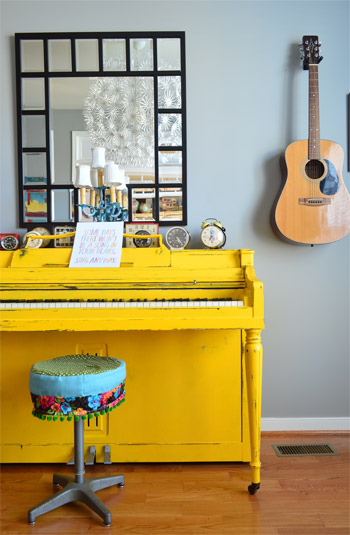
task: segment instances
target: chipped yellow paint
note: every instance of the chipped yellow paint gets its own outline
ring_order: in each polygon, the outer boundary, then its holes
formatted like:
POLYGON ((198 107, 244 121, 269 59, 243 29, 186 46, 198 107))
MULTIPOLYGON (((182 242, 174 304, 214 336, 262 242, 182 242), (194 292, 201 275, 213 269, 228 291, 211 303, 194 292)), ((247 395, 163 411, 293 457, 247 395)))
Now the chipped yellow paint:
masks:
POLYGON ((28 249, 0 253, 0 286, 2 299, 15 301, 46 300, 134 299, 229 298, 245 301, 243 307, 192 308, 184 309, 121 309, 43 309, 1 310, 2 349, 1 406, 3 422, 7 417, 9 423, 2 431, 2 458, 4 462, 65 462, 72 456, 72 427, 67 423, 46 424, 31 417, 30 397, 21 396, 15 409, 16 419, 8 418, 13 408, 13 384, 23 394, 28 387, 29 369, 34 362, 69 353, 92 351, 118 357, 127 362, 127 402, 108 418, 102 431, 89 431, 86 446, 96 445, 98 462, 103 460, 103 445, 111 445, 112 462, 203 461, 251 461, 253 483, 260 482, 260 431, 262 351, 260 333, 264 327, 263 306, 263 285, 255 276, 252 250, 200 250, 170 251, 162 244, 159 248, 139 249, 122 249, 121 268, 68 268, 72 249, 28 249))

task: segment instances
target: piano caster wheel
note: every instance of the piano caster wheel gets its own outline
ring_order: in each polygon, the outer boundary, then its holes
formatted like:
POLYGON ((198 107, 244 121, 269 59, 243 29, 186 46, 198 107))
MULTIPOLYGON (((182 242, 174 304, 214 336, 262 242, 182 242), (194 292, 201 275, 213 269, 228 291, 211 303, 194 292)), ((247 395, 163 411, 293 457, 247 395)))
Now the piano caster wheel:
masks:
POLYGON ((120 489, 121 488, 125 486, 125 483, 120 483, 117 485, 120 489))
POLYGON ((248 490, 251 496, 252 495, 256 494, 260 487, 260 483, 252 483, 252 484, 248 486, 248 490))

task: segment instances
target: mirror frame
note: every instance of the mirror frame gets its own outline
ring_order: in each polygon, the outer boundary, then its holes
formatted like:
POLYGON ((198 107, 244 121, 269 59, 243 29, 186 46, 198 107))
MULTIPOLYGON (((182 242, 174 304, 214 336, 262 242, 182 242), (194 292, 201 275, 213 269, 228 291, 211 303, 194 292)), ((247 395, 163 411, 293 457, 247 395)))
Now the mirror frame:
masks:
MULTIPOLYGON (((42 226, 51 228, 51 233, 54 226, 75 226, 79 219, 77 204, 78 200, 78 190, 71 184, 56 184, 51 182, 51 166, 52 148, 50 144, 50 78, 98 77, 114 77, 143 76, 152 77, 154 81, 154 144, 155 182, 148 185, 155 190, 155 197, 153 219, 145 220, 144 223, 157 223, 161 226, 187 225, 187 162, 186 139, 186 85, 185 62, 185 32, 168 31, 170 32, 81 32, 15 33, 16 77, 17 118, 18 168, 18 194, 19 226, 30 230, 36 226, 42 226), (158 117, 160 113, 175 114, 182 114, 182 146, 158 146, 158 117), (171 109, 158 108, 158 85, 157 80, 159 76, 181 76, 181 108, 171 109), (171 187, 182 188, 182 219, 174 221, 159 220, 159 213, 160 189, 171 187), (173 70, 169 71, 157 70, 157 39, 166 39, 175 38, 180 39, 180 57, 181 65, 180 70, 173 70), (125 39, 126 45, 126 71, 103 71, 103 39, 125 39), (46 154, 46 163, 47 185, 24 185, 24 172, 23 160, 25 153, 41 152, 46 154), (153 70, 145 71, 132 71, 130 67, 130 39, 153 39, 153 70), (159 182, 159 150, 174 151, 182 151, 182 182, 159 182), (47 190, 47 222, 26 222, 24 215, 24 199, 26 190, 43 190, 47 190), (40 78, 44 79, 45 103, 45 110, 22 110, 22 80, 26 78, 40 78), (77 71, 75 42, 79 39, 90 39, 97 40, 98 45, 99 71, 77 71), (71 51, 72 71, 49 71, 49 59, 48 41, 52 40, 71 40, 71 51), (22 72, 21 65, 21 41, 43 40, 43 48, 44 70, 40 72, 22 72), (46 129, 46 142, 44 147, 23 147, 23 117, 34 115, 44 117, 46 129), (51 200, 52 190, 74 190, 74 221, 52 221, 52 205, 51 200)), ((129 222, 137 222, 132 220, 132 190, 142 188, 142 183, 127 184, 128 190, 129 222)))

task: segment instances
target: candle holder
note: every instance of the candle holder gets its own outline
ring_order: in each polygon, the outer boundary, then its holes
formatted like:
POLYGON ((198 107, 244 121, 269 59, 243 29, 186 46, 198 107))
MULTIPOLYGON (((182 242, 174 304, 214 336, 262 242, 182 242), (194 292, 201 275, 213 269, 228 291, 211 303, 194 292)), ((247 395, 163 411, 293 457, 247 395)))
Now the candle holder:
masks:
POLYGON ((98 192, 99 199, 96 206, 94 205, 90 205, 85 203, 77 204, 77 206, 81 208, 83 214, 87 217, 92 217, 93 221, 102 222, 128 221, 128 210, 121 206, 120 202, 111 202, 107 201, 106 196, 106 190, 109 189, 105 186, 99 186, 93 189, 97 194, 98 192))
POLYGON ((119 166, 112 161, 105 161, 105 148, 101 147, 96 147, 92 149, 92 168, 86 164, 81 164, 76 166, 76 171, 73 177, 73 183, 75 187, 80 188, 80 201, 77 205, 87 218, 92 218, 94 222, 107 222, 128 221, 128 209, 122 205, 122 190, 126 188, 126 184, 125 173, 119 169, 119 166), (90 189, 90 205, 86 201, 86 191, 90 189), (110 189, 110 196, 108 200, 106 190, 110 189))

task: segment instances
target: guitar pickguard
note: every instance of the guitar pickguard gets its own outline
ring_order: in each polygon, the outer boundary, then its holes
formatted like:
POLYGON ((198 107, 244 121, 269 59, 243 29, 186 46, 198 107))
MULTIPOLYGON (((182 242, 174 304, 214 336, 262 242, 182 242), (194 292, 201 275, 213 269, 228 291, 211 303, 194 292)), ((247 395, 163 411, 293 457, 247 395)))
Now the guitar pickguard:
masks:
POLYGON ((327 166, 327 173, 325 177, 320 181, 320 189, 322 194, 327 195, 333 195, 337 193, 339 189, 339 180, 336 169, 332 163, 328 160, 324 160, 327 166))

